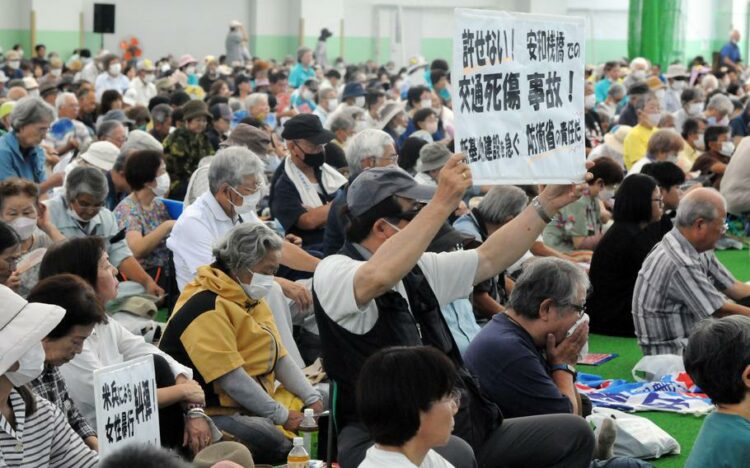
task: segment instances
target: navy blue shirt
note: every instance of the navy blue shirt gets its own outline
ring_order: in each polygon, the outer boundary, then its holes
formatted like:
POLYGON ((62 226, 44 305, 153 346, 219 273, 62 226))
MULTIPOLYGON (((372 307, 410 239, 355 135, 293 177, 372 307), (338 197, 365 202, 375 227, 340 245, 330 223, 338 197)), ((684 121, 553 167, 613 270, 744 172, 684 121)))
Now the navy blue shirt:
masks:
POLYGON ((551 376, 550 367, 541 351, 535 347, 532 337, 521 327, 509 319, 503 312, 495 315, 483 328, 470 344, 464 355, 464 360, 467 367, 479 380, 480 386, 489 399, 497 404, 506 418, 558 413, 572 413, 572 405, 569 399, 558 390, 551 376))

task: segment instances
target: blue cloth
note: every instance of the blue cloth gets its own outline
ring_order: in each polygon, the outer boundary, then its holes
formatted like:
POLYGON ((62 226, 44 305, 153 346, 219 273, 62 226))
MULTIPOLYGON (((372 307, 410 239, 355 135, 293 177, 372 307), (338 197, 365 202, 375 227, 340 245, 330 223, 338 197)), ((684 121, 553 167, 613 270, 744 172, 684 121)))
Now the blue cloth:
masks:
POLYGON ((732 137, 737 136, 743 137, 750 135, 750 117, 744 112, 730 121, 730 128, 732 137))
POLYGON ((32 147, 25 156, 22 153, 15 131, 12 131, 0 137, 0 180, 4 180, 11 177, 17 177, 29 180, 39 184, 47 179, 44 169, 44 165, 45 159, 44 152, 40 146, 32 147))
POLYGON ((739 48, 737 44, 730 41, 723 46, 720 52, 722 63, 725 58, 729 58, 732 62, 737 63, 741 61, 741 56, 739 48))
MULTIPOLYGON (((418 130, 413 120, 414 119, 409 119, 406 129, 403 134, 399 136, 397 143, 399 148, 401 148, 406 140, 410 137, 412 133, 416 132, 418 130)), ((438 129, 432 136, 434 142, 440 141, 445 137, 445 133, 443 129, 442 120, 440 120, 438 125, 438 129)))
POLYGON ((750 421, 741 416, 715 412, 707 416, 694 445, 685 467, 689 468, 708 467, 724 468, 746 466, 750 457, 750 421))
POLYGON ((314 111, 317 107, 315 103, 302 97, 298 92, 294 92, 296 93, 292 93, 290 101, 291 105, 295 108, 299 108, 305 105, 309 106, 308 107, 310 112, 314 111))
POLYGON ((302 64, 298 62, 294 67, 291 72, 289 76, 288 83, 292 88, 299 88, 306 81, 311 78, 315 78, 315 71, 312 67, 304 68, 302 64))
POLYGON ((595 94, 597 103, 602 102, 606 100, 608 95, 608 92, 612 83, 608 78, 604 78, 595 84, 595 94))
POLYGON ((526 330, 511 321, 506 314, 495 314, 469 345, 464 357, 467 368, 478 378, 480 386, 489 399, 497 404, 506 418, 559 413, 572 413, 572 402, 559 391, 552 378, 550 366, 526 330))
POLYGON ((471 302, 466 298, 462 298, 441 307, 441 312, 449 328, 462 356, 464 355, 470 343, 479 333, 481 329, 475 319, 471 302))

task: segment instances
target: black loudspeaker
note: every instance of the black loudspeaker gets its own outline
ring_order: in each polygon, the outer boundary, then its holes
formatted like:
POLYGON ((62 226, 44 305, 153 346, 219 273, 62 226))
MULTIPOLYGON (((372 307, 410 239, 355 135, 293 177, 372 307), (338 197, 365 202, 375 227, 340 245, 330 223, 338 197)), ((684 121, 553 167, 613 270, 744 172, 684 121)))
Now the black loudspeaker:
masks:
POLYGON ((108 4, 94 3, 94 33, 115 33, 115 4, 108 4))

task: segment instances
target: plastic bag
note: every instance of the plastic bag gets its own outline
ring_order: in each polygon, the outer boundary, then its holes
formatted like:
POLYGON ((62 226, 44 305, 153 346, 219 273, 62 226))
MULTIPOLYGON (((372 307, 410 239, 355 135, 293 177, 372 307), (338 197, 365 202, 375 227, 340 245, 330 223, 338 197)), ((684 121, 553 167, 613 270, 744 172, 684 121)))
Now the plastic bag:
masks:
POLYGON ((615 419, 617 431, 613 452, 615 456, 649 459, 656 458, 669 454, 679 454, 681 449, 679 443, 670 435, 651 421, 643 417, 607 408, 594 408, 593 413, 586 418, 589 424, 593 426, 597 439, 603 419, 611 417, 615 419))
POLYGON ((665 375, 680 372, 685 372, 684 364, 682 356, 670 354, 664 354, 662 355, 653 355, 645 356, 632 368, 632 375, 635 380, 639 382, 646 381, 658 381, 665 375))

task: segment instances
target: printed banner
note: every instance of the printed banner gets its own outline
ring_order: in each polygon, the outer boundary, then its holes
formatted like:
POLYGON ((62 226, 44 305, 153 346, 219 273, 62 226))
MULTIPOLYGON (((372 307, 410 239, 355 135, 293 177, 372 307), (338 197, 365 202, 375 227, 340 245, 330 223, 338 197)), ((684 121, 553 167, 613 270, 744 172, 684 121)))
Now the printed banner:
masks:
POLYGON ((104 457, 113 450, 123 445, 135 442, 160 446, 160 436, 154 365, 152 356, 145 356, 134 360, 110 366, 94 371, 95 400, 100 456, 104 457))
POLYGON ((456 9, 452 77, 456 151, 466 153, 476 185, 558 183, 582 182, 585 174, 584 73, 584 18, 546 16, 483 10, 456 9))

